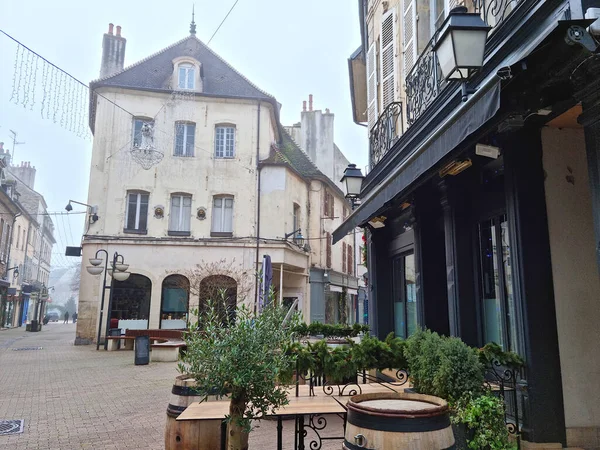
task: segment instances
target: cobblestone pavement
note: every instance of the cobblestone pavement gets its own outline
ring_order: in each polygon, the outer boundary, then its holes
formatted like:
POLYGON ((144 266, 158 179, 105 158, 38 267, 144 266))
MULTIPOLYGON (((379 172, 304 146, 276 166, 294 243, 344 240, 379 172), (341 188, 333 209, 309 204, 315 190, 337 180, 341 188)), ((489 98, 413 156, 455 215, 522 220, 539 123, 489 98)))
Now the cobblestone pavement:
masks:
MULTIPOLYGON (((165 412, 174 378, 178 374, 175 363, 151 363, 146 366, 135 366, 133 351, 106 352, 95 350, 95 346, 74 346, 75 324, 50 323, 37 333, 25 332, 24 328, 0 331, 0 420, 24 419, 24 431, 20 434, 0 437, 0 449, 22 450, 105 449, 164 449, 165 412), (13 349, 43 347, 39 350, 15 350, 13 349)), ((250 449, 275 449, 275 421, 262 421, 251 435, 250 449)), ((293 449, 293 421, 284 421, 285 449, 293 449)), ((337 436, 343 433, 340 419, 329 418, 329 427, 337 436)), ((322 449, 341 449, 341 441, 324 441, 322 449)), ((309 440, 314 435, 309 431, 309 440)))

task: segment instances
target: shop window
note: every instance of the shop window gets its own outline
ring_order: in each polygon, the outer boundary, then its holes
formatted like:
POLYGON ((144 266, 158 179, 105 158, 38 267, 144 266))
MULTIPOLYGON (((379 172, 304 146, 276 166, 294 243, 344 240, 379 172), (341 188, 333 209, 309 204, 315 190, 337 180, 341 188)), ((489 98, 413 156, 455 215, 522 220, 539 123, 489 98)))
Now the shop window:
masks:
POLYGON ((170 275, 163 280, 162 288, 161 311, 161 320, 160 329, 185 329, 187 324, 189 301, 189 281, 185 276, 179 275, 170 275))
POLYGON ((481 307, 484 343, 495 342, 505 350, 519 351, 515 301, 512 283, 511 250, 508 232, 506 215, 501 215, 479 223, 479 239, 481 307))
POLYGON ((416 294, 415 262, 414 253, 410 252, 396 257, 393 261, 393 285, 394 307, 394 329, 396 337, 406 338, 415 333, 418 328, 418 306, 416 294))

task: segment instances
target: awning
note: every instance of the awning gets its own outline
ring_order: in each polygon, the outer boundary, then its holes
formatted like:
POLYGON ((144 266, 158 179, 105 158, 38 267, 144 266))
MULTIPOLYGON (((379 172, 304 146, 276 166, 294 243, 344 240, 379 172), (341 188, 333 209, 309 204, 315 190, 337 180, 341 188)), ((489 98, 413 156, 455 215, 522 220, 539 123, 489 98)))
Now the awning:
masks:
POLYGON ((371 218, 389 201, 399 194, 451 151, 467 137, 493 117, 500 108, 500 78, 495 75, 464 103, 432 134, 401 161, 391 174, 363 200, 361 205, 333 234, 333 243, 337 242, 357 226, 363 224, 371 218))
MULTIPOLYGON (((336 243, 358 226, 362 226, 381 211, 389 201, 400 195, 413 183, 453 150, 466 138, 486 123, 498 112, 500 105, 501 80, 497 74, 501 69, 512 66, 530 54, 558 25, 564 10, 559 8, 541 22, 536 33, 529 36, 529 40, 522 42, 515 50, 502 60, 485 80, 480 84, 478 89, 467 101, 463 103, 447 118, 440 120, 440 125, 428 135, 418 141, 414 139, 401 145, 397 152, 414 147, 380 184, 370 191, 365 198, 361 199, 362 203, 333 233, 333 243, 336 243)), ((566 1, 562 8, 568 8, 566 1)), ((487 55, 489 60, 494 55, 487 55)), ((531 10, 530 15, 535 14, 531 10)))

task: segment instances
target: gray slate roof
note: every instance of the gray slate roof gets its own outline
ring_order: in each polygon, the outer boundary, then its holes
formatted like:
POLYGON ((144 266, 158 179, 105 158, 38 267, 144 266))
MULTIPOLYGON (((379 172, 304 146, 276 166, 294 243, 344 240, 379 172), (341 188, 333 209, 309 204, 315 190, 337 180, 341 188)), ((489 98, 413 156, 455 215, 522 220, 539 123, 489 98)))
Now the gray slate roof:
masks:
POLYGON ((130 66, 118 73, 92 82, 90 88, 109 86, 160 91, 172 91, 173 59, 184 56, 192 57, 201 63, 203 86, 202 93, 217 96, 262 99, 274 101, 274 97, 268 94, 257 87, 220 57, 194 35, 191 35, 168 47, 130 66))

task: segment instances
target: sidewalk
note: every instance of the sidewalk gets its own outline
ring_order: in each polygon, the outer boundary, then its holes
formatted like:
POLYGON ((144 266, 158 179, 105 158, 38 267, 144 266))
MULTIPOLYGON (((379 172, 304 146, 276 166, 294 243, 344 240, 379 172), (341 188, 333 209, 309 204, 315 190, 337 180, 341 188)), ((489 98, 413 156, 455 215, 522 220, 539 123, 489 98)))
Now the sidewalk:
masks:
MULTIPOLYGON (((95 346, 74 346, 75 324, 50 323, 37 333, 26 332, 24 327, 0 332, 0 420, 25 419, 23 434, 0 436, 0 448, 17 450, 124 449, 164 449, 164 431, 167 405, 174 379, 178 374, 175 363, 151 363, 146 366, 135 366, 133 351, 106 352, 95 350, 95 346)), ((250 449, 275 449, 276 421, 262 421, 250 437, 250 449)), ((284 422, 284 449, 293 449, 293 419, 284 422)), ((343 433, 340 418, 328 417, 329 429, 337 435, 343 433)), ((322 450, 341 448, 341 440, 322 442, 322 450)), ((307 447, 314 434, 309 429, 307 447)))

